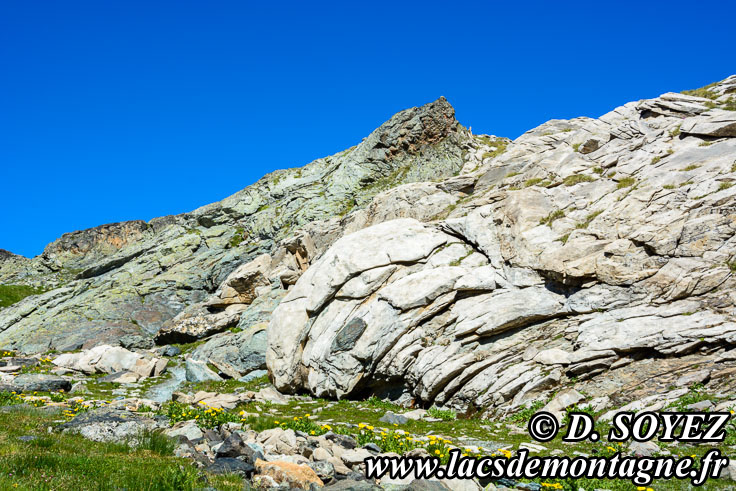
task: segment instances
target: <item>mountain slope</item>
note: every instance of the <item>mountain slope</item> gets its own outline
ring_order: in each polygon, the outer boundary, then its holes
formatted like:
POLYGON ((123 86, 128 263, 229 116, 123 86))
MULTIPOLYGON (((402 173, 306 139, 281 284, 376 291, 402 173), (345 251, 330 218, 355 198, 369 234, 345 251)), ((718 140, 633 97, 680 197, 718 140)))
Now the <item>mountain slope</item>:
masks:
POLYGON ((0 258, 0 284, 28 284, 51 290, 24 300, 0 311, 0 345, 25 352, 75 349, 107 342, 144 346, 165 324, 186 307, 206 299, 237 266, 261 254, 277 251, 280 242, 312 222, 339 218, 352 210, 366 205, 376 193, 400 183, 448 177, 459 171, 464 164, 467 151, 474 143, 469 134, 454 118, 454 110, 443 97, 432 103, 398 113, 354 148, 313 162, 302 168, 277 171, 230 197, 187 214, 157 218, 149 222, 135 221, 106 225, 83 231, 66 234, 46 248, 43 254, 33 259, 10 256, 0 258))

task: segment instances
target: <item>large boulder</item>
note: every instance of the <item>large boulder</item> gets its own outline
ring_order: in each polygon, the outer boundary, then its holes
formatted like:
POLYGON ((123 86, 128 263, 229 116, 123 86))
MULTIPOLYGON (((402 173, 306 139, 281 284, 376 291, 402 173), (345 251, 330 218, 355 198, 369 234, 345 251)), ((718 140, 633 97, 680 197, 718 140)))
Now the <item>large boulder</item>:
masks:
POLYGON ((168 361, 164 358, 157 358, 147 353, 134 352, 118 346, 103 345, 76 353, 68 353, 59 355, 53 360, 53 364, 59 367, 70 369, 90 374, 99 373, 116 374, 122 372, 131 372, 143 377, 157 376, 164 372, 168 361))
POLYGON ((204 344, 198 347, 191 355, 192 359, 211 364, 224 374, 231 378, 239 378, 254 371, 266 368, 266 362, 265 358, 267 346, 266 325, 256 325, 243 331, 237 332, 228 332, 216 335, 211 338, 204 344))
MULTIPOLYGON (((286 392, 308 391, 317 396, 338 398, 372 393, 406 403, 434 403, 459 409, 480 408, 499 413, 539 400, 549 400, 562 385, 580 384, 578 392, 615 402, 659 391, 646 381, 660 376, 661 386, 674 385, 695 366, 715 363, 711 352, 736 346, 735 297, 729 293, 736 285, 732 272, 736 258, 736 222, 734 218, 736 139, 730 138, 728 116, 706 99, 689 95, 666 94, 658 98, 622 106, 596 120, 588 118, 549 122, 526 133, 471 169, 469 195, 450 203, 441 214, 387 220, 343 236, 310 265, 274 312, 269 325, 266 361, 276 389, 286 392), (649 387, 634 395, 626 387, 649 387)), ((711 88, 718 94, 729 95, 733 82, 726 81, 711 88)), ((443 197, 426 186, 425 195, 441 203, 443 197)), ((494 142, 492 137, 479 137, 483 144, 477 151, 494 142)), ((386 194, 402 200, 398 188, 386 194)), ((720 357, 726 371, 732 362, 720 357)))

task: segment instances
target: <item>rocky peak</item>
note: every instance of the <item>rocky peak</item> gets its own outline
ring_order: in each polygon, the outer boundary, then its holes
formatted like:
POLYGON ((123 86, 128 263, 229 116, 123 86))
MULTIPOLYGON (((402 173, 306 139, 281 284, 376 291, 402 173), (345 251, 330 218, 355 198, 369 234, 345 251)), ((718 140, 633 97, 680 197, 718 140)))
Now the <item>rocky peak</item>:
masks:
POLYGON ((102 257, 114 254, 124 248, 142 240, 149 226, 143 220, 135 220, 101 225, 93 228, 63 234, 60 238, 49 244, 45 249, 43 255, 47 260, 52 261, 59 265, 75 268, 83 267, 97 261, 102 257))
POLYGON ((443 96, 435 101, 422 106, 408 109, 398 113, 372 133, 360 146, 363 146, 376 157, 391 159, 401 152, 416 153, 422 146, 435 144, 447 137, 450 133, 458 131, 458 124, 455 118, 455 110, 443 96))
POLYGON ((6 261, 4 260, 17 256, 9 251, 2 249, 0 249, 0 261, 6 261))

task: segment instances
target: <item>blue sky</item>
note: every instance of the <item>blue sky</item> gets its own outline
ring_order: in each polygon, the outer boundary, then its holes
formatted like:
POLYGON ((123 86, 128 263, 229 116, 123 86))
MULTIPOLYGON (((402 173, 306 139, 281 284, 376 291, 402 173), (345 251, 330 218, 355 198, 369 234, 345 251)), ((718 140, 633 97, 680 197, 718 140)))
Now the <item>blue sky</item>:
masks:
POLYGON ((111 222, 180 213, 223 198, 275 169, 299 166, 354 145, 395 112, 445 96, 455 107, 458 119, 475 132, 514 137, 549 119, 600 115, 625 102, 704 85, 736 72, 732 19, 736 18, 736 3, 726 2, 703 11, 690 2, 431 2, 355 2, 137 1, 49 1, 5 0, 0 3, 0 189, 0 247, 30 257, 65 232, 111 222))

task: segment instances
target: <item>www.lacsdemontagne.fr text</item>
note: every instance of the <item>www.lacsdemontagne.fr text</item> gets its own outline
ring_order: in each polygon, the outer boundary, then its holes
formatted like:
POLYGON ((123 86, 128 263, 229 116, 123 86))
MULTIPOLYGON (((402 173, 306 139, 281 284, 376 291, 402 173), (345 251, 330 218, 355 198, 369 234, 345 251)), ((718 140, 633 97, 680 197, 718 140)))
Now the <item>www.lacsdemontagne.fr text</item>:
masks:
POLYGON ((619 453, 609 457, 578 457, 554 456, 544 457, 530 456, 525 448, 512 457, 463 457, 459 450, 450 450, 448 463, 443 466, 437 457, 402 457, 378 456, 365 459, 366 477, 377 479, 388 475, 393 479, 404 479, 411 476, 417 479, 503 479, 565 479, 569 478, 612 479, 628 480, 639 486, 646 486, 656 479, 689 479, 694 486, 702 485, 707 479, 717 477, 723 468, 728 466, 729 460, 716 449, 708 451, 700 460, 700 465, 696 466, 697 459, 690 457, 677 458, 673 456, 645 457, 624 456, 619 453))

